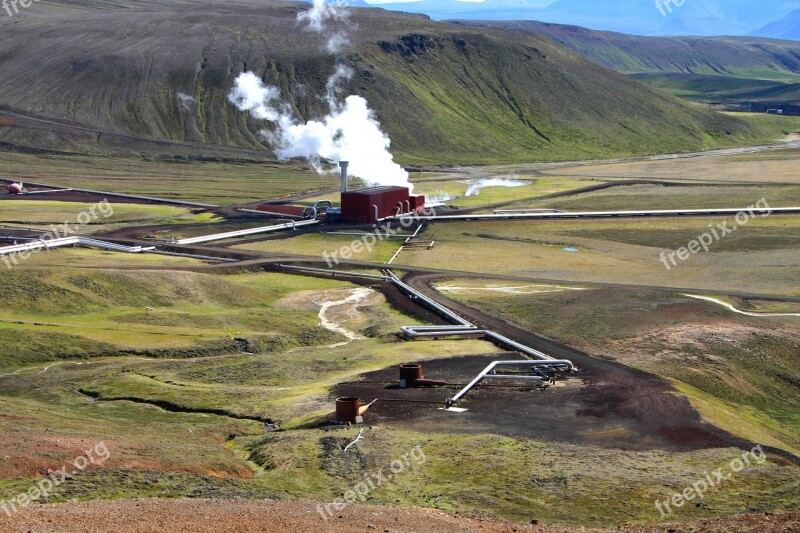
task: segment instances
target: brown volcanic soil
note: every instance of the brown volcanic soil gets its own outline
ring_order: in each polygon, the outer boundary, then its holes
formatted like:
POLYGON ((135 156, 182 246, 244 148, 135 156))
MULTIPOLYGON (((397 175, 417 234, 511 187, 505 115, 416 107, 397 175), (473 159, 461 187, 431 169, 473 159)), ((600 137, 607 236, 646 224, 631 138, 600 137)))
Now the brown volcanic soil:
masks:
MULTIPOLYGON (((406 281, 477 325, 486 327, 558 358, 570 359, 581 371, 578 375, 543 392, 521 387, 510 387, 508 382, 489 381, 471 391, 459 405, 469 410, 459 414, 439 410, 437 405, 418 403, 378 402, 367 412, 366 423, 395 424, 422 431, 483 432, 628 450, 660 449, 678 451, 731 446, 749 448, 753 445, 703 421, 687 399, 675 394, 671 384, 660 377, 613 362, 591 357, 582 352, 521 329, 443 296, 427 285, 432 276, 411 274, 406 281)), ((394 388, 398 378, 397 369, 389 368, 363 375, 360 381, 342 384, 333 389, 332 397, 354 396, 366 403, 378 398, 403 399, 443 402, 460 388, 455 386, 430 389, 401 390, 394 388)), ((423 362, 424 377, 464 385, 496 358, 491 356, 472 356, 460 358, 423 362)), ((396 289, 385 292, 390 302, 400 304, 407 312, 410 300, 403 296, 398 300, 396 289)))
POLYGON ((10 517, 0 512, 0 531, 11 533, 78 533, 115 532, 138 533, 187 532, 199 533, 322 532, 348 533, 353 531, 446 533, 453 532, 478 531, 487 533, 525 531, 540 533, 606 532, 615 531, 626 533, 687 532, 719 533, 736 532, 780 533, 800 531, 800 512, 746 515, 665 526, 634 527, 626 526, 611 530, 605 530, 517 524, 496 520, 451 516, 436 510, 415 508, 403 509, 389 507, 353 505, 335 513, 334 518, 326 521, 318 514, 314 503, 260 500, 219 500, 197 499, 162 500, 147 499, 86 502, 71 504, 31 506, 10 517))
MULTIPOLYGON (((469 410, 463 413, 454 413, 441 410, 442 405, 380 401, 371 407, 364 418, 368 424, 399 425, 414 430, 474 433, 491 433, 628 450, 665 449, 677 451, 736 445, 712 426, 701 421, 686 399, 670 393, 670 384, 656 377, 631 370, 607 372, 587 371, 541 393, 526 385, 512 386, 509 382, 487 381, 467 394, 458 406, 469 410)), ((334 388, 333 397, 348 396, 360 398, 364 404, 378 398, 438 402, 442 404, 498 356, 475 356, 423 361, 425 378, 447 381, 460 386, 400 390, 396 386, 398 376, 396 367, 365 374, 359 382, 342 384, 334 388)), ((501 359, 522 359, 518 354, 507 354, 501 359)))

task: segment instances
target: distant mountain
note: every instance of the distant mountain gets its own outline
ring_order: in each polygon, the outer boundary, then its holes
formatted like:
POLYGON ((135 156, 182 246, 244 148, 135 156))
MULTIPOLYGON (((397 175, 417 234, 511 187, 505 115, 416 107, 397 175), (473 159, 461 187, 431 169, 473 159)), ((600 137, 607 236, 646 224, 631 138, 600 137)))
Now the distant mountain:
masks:
POLYGON ((461 25, 477 27, 500 27, 518 30, 547 37, 590 60, 622 73, 679 73, 764 79, 779 81, 800 81, 800 42, 774 40, 757 37, 658 37, 629 35, 621 33, 591 30, 583 27, 530 21, 490 21, 459 20, 451 22, 461 25))
POLYGON ((796 10, 782 19, 770 23, 752 33, 752 35, 784 39, 800 40, 800 10, 796 10))
POLYGON ((551 13, 559 13, 562 19, 570 18, 569 23, 587 25, 594 28, 650 35, 740 35, 786 14, 794 7, 800 7, 800 3, 786 0, 708 0, 696 1, 688 0, 681 6, 676 6, 674 1, 662 0, 660 9, 654 0, 558 0, 546 10, 551 13))
POLYGON ((418 2, 381 4, 381 8, 426 14, 435 19, 534 20, 565 24, 574 24, 600 30, 607 30, 642 35, 745 35, 800 8, 800 0, 707 0, 697 1, 687 0, 682 6, 676 6, 674 1, 662 0, 660 9, 654 0, 558 0, 544 9, 532 0, 486 0, 482 2, 468 2, 452 0, 423 0, 418 2))
POLYGON ((547 37, 590 60, 685 99, 723 105, 729 109, 743 109, 757 111, 775 108, 794 113, 800 112, 798 85, 800 81, 800 42, 752 37, 651 37, 592 30, 581 27, 529 21, 482 21, 460 20, 452 22, 462 25, 490 28, 501 27, 547 37))

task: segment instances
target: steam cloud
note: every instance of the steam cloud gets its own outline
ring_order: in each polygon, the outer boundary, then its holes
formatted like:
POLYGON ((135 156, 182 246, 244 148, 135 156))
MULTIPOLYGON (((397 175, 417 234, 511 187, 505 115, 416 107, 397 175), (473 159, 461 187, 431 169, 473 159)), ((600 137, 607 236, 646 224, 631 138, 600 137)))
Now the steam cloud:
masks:
MULTIPOLYGON (((308 29, 320 33, 328 30, 325 23, 329 20, 338 21, 343 21, 347 19, 348 13, 345 8, 348 3, 346 0, 336 0, 331 4, 325 2, 325 0, 313 0, 312 7, 310 10, 299 13, 297 17, 299 22, 308 22, 308 29)), ((349 43, 346 32, 342 31, 331 32, 326 44, 326 50, 332 54, 337 54, 346 47, 349 43)))
MULTIPOLYGON (((341 100, 342 84, 353 76, 352 70, 340 63, 327 82, 325 96, 330 112, 322 119, 303 122, 294 116, 290 106, 283 101, 281 92, 277 87, 265 85, 260 78, 250 72, 240 73, 228 98, 240 111, 248 111, 253 117, 275 123, 274 131, 262 130, 262 136, 273 145, 279 158, 284 160, 296 157, 306 158, 319 174, 339 172, 336 166, 325 165, 324 161, 350 161, 348 175, 360 178, 369 185, 397 185, 413 188, 408 179, 408 173, 394 161, 389 149, 390 141, 363 97, 351 95, 341 100)), ((317 32, 325 32, 327 20, 343 20, 348 15, 342 7, 325 3, 324 0, 314 0, 312 8, 298 15, 299 21, 308 23, 308 28, 317 32)), ((345 33, 335 33, 328 40, 326 49, 334 54, 348 43, 345 33)))
POLYGON ((329 114, 321 119, 303 123, 293 116, 289 107, 280 98, 280 92, 275 86, 267 86, 251 72, 241 73, 228 99, 241 110, 250 112, 255 118, 276 122, 276 132, 263 131, 263 136, 275 146, 278 157, 282 160, 298 157, 306 158, 319 173, 337 173, 336 166, 324 167, 323 160, 350 161, 349 174, 360 178, 369 185, 397 185, 409 187, 408 174, 402 167, 393 161, 393 156, 389 153, 390 139, 382 130, 364 98, 352 94, 341 103, 336 98, 339 80, 352 74, 348 68, 341 65, 329 80, 327 98, 331 109, 329 114))
POLYGON ((189 95, 179 91, 176 95, 179 102, 180 109, 187 112, 191 110, 192 105, 196 102, 195 98, 189 95))

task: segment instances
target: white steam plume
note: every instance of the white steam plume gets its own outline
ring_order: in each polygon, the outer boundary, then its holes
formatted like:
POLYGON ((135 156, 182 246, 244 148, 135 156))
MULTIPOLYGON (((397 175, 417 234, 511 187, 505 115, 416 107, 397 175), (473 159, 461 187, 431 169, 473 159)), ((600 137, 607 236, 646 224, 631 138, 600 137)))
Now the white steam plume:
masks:
POLYGON ((322 32, 325 28, 325 22, 328 20, 343 20, 347 18, 348 14, 345 8, 347 4, 346 2, 337 2, 333 4, 326 3, 325 0, 313 0, 311 9, 298 14, 297 19, 302 22, 307 21, 309 29, 318 32, 322 32))
POLYGON ((256 118, 272 121, 276 126, 276 132, 264 132, 264 136, 275 146, 278 157, 283 160, 295 157, 305 157, 319 173, 337 173, 336 166, 324 166, 323 160, 335 161, 350 160, 349 175, 358 177, 370 185, 395 185, 413 187, 408 181, 408 173, 394 161, 389 149, 391 141, 384 132, 364 98, 356 95, 348 96, 341 104, 336 97, 342 80, 348 79, 353 73, 349 68, 340 65, 329 79, 327 86, 327 97, 330 108, 329 114, 321 119, 304 122, 298 120, 292 115, 289 107, 280 100, 280 92, 276 87, 264 85, 262 81, 252 73, 242 73, 237 79, 228 99, 241 110, 248 111, 256 118))
MULTIPOLYGON (((241 110, 249 111, 254 117, 276 123, 274 131, 263 131, 262 135, 275 147, 278 157, 283 160, 295 157, 305 157, 319 173, 338 173, 336 166, 325 165, 324 161, 350 161, 348 175, 360 178, 369 185, 398 185, 413 188, 408 179, 408 173, 394 161, 389 149, 390 141, 362 96, 350 95, 341 102, 342 83, 352 77, 354 71, 340 63, 327 82, 325 96, 329 109, 329 114, 318 120, 303 122, 296 118, 288 105, 283 102, 278 88, 266 85, 253 73, 242 73, 237 79, 228 99, 241 110)), ((308 30, 330 34, 325 49, 332 54, 338 54, 349 42, 346 31, 330 32, 325 25, 329 21, 344 21, 347 17, 348 0, 333 0, 333 4, 321 0, 314 0, 311 9, 298 14, 298 21, 307 23, 308 30)))
POLYGON ((178 99, 179 103, 180 109, 187 112, 191 110, 192 105, 196 102, 195 98, 190 95, 186 94, 182 92, 177 92, 176 95, 178 99))
POLYGON ((307 22, 307 29, 314 31, 321 34, 325 33, 329 35, 325 48, 330 54, 338 54, 349 45, 349 40, 346 31, 340 31, 332 32, 326 26, 326 21, 345 21, 348 17, 348 12, 345 8, 349 5, 349 0, 335 0, 331 3, 326 3, 325 0, 313 0, 312 8, 298 14, 297 19, 301 22, 307 22))
POLYGON ((349 45, 349 40, 345 32, 336 32, 331 35, 328 40, 326 44, 326 49, 329 53, 333 54, 337 54, 349 45))

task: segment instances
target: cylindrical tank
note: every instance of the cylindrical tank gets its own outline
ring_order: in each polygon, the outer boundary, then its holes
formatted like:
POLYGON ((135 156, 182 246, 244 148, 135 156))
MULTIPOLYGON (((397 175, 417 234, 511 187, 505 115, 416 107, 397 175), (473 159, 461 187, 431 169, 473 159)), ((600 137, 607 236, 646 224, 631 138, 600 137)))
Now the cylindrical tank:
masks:
POLYGON ((13 183, 9 185, 8 184, 7 190, 9 194, 17 195, 22 193, 23 189, 22 185, 18 183, 13 183))
POLYGON ((336 420, 341 423, 356 423, 356 417, 359 416, 360 406, 360 402, 358 398, 346 397, 336 398, 336 420))
POLYGON ((441 386, 445 386, 449 383, 439 380, 427 379, 423 377, 423 372, 422 365, 417 363, 408 363, 399 365, 399 375, 400 373, 399 385, 400 389, 407 388, 434 387, 441 386))
POLYGON ((423 378, 422 364, 410 363, 399 365, 400 383, 401 388, 409 387, 413 387, 415 383, 423 378))

